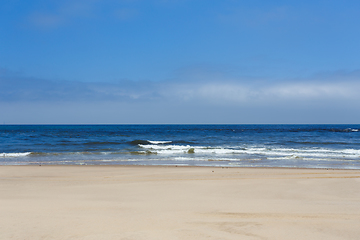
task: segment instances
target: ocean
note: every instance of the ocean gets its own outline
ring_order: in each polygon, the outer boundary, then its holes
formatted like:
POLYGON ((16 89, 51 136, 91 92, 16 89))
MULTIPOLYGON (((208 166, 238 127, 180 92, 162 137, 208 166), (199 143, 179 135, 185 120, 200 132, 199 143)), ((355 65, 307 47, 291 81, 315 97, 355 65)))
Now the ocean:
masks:
POLYGON ((360 125, 0 125, 0 165, 166 165, 191 166, 244 167, 270 167, 360 169, 360 125))

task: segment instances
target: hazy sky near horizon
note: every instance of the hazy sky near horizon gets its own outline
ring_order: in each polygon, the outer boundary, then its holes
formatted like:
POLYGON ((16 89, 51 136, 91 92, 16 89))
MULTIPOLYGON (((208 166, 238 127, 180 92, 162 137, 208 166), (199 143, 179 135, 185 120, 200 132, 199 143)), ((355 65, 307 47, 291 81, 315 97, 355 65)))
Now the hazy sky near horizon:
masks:
POLYGON ((248 1, 222 0, 61 0, 39 0, 25 1, 13 0, 0 3, 0 123, 225 123, 359 123, 360 113, 360 2, 343 0, 311 1, 262 0, 248 1))

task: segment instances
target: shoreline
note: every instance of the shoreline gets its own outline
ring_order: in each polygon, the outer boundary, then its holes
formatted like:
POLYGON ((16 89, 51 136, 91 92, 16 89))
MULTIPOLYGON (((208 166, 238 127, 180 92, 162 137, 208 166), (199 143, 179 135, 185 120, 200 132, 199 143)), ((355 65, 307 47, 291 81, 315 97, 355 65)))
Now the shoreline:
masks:
POLYGON ((9 166, 0 166, 0 239, 127 239, 131 240, 164 239, 297 239, 357 239, 360 234, 360 191, 360 170, 344 169, 247 168, 237 167, 157 166, 113 165, 35 165, 9 166))
POLYGON ((86 167, 113 167, 117 168, 126 167, 135 167, 133 168, 140 167, 150 167, 159 168, 166 167, 170 168, 174 167, 179 168, 204 168, 235 169, 285 169, 292 170, 290 169, 307 170, 337 170, 356 171, 360 171, 360 169, 342 168, 321 167, 317 168, 311 167, 276 167, 278 166, 270 167, 266 167, 260 166, 262 167, 253 166, 255 167, 243 166, 245 167, 237 166, 213 166, 191 165, 181 165, 183 164, 175 165, 148 165, 142 164, 144 165, 136 164, 133 165, 129 164, 74 164, 31 164, 27 165, 0 165, 0 168, 5 167, 86 167))

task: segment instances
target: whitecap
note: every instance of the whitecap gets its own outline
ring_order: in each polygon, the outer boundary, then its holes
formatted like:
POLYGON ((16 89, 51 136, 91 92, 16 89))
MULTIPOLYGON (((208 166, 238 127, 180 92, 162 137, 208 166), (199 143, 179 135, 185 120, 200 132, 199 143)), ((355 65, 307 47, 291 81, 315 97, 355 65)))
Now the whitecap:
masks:
POLYGON ((149 143, 154 144, 163 144, 172 143, 172 141, 155 141, 147 140, 149 143))
POLYGON ((3 158, 8 157, 22 157, 27 156, 31 154, 31 152, 27 152, 23 153, 0 153, 0 157, 5 157, 3 158))

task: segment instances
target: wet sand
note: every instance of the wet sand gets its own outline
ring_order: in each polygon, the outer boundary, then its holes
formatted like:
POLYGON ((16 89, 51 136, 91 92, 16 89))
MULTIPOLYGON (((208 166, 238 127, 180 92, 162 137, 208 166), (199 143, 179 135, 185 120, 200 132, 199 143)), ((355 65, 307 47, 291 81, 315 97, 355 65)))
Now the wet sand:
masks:
POLYGON ((0 239, 122 239, 126 240, 177 239, 302 239, 360 239, 360 170, 328 170, 306 169, 176 167, 130 166, 0 166, 0 239))

